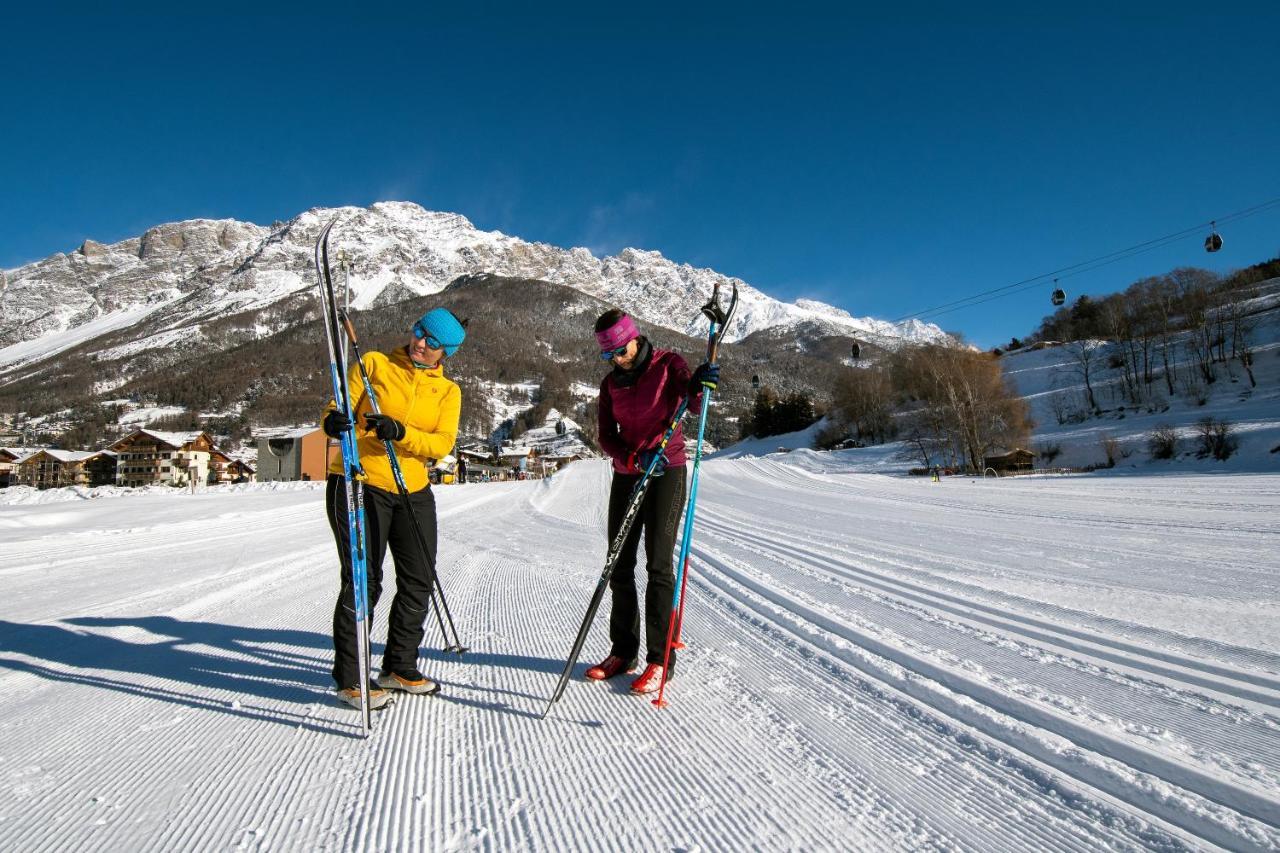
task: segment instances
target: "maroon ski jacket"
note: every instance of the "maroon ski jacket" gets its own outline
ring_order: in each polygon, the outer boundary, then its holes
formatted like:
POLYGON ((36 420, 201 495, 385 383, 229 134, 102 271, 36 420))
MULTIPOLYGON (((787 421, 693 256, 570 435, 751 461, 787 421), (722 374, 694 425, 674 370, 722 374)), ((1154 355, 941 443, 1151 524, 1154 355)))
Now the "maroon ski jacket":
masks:
MULTIPOLYGON (((638 450, 656 446, 680 402, 688 392, 692 372, 683 357, 672 351, 654 348, 643 340, 639 364, 629 372, 614 368, 601 382, 598 407, 598 442, 602 450, 612 458, 614 472, 636 474, 643 472, 634 464, 634 456, 638 450)), ((686 463, 685 444, 681 429, 677 426, 664 453, 672 467, 686 463)), ((689 400, 689 409, 697 411, 701 403, 701 390, 689 400)))

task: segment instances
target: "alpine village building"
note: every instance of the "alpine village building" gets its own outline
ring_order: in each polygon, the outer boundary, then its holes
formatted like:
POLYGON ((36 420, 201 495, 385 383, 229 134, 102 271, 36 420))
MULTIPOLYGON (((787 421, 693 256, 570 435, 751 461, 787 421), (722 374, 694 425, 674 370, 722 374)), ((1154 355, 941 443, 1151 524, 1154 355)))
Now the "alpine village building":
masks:
POLYGON ((11 484, 16 484, 17 470, 17 464, 32 452, 24 448, 6 447, 0 447, 0 487, 6 487, 11 484))
POLYGON ((202 431, 178 433, 139 429, 113 444, 110 449, 118 455, 115 483, 121 486, 144 486, 154 484, 181 486, 194 482, 200 484, 208 483, 211 466, 216 449, 209 434, 202 431))
POLYGON ((109 450, 91 451, 74 451, 44 448, 31 453, 14 463, 10 481, 13 485, 24 485, 42 489, 69 486, 89 486, 108 485, 115 482, 116 472, 116 454, 109 450))

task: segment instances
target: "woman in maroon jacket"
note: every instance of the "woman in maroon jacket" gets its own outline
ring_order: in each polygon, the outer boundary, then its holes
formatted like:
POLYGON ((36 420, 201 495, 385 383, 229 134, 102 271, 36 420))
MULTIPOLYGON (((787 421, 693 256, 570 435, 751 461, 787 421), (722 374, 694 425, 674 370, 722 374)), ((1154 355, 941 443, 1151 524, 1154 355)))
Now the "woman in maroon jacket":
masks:
MULTIPOLYGON (((636 484, 654 457, 658 457, 641 509, 623 545, 611 578, 610 655, 586 672, 587 679, 603 680, 636 669, 641 645, 639 608, 635 572, 640 534, 644 533, 648 580, 645 597, 645 671, 630 685, 633 693, 651 693, 659 689, 674 589, 673 556, 676 534, 686 496, 685 441, 678 426, 662 452, 656 447, 682 399, 689 397, 689 409, 698 410, 703 387, 714 389, 718 380, 718 365, 704 363, 692 374, 684 358, 672 351, 654 348, 625 313, 614 308, 599 317, 594 328, 602 359, 612 362, 613 368, 601 383, 598 408, 599 446, 612 459, 613 473, 608 512, 608 543, 616 536, 636 484)), ((667 663, 673 674, 676 656, 673 650, 667 663)))

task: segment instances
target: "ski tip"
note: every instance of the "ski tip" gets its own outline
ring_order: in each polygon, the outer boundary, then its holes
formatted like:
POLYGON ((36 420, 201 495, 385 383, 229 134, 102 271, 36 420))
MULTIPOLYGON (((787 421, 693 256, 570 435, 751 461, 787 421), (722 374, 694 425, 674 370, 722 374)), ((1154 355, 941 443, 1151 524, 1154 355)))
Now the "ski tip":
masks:
POLYGON ((677 640, 672 643, 672 649, 677 650, 685 649, 686 645, 681 641, 677 640))

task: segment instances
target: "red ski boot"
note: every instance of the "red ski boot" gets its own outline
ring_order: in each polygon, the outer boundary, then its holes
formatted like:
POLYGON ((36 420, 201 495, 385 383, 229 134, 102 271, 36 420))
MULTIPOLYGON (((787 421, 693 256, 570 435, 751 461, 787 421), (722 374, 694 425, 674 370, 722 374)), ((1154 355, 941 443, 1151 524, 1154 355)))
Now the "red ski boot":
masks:
POLYGON ((603 681, 625 672, 630 673, 636 669, 638 662, 634 659, 629 661, 617 656, 611 655, 599 664, 588 669, 585 674, 586 679, 603 681))
MULTIPOLYGON (((633 694, 645 694, 658 692, 662 683, 664 669, 662 665, 649 663, 639 677, 632 682, 630 690, 633 694)), ((672 677, 668 674, 668 683, 672 677)))

